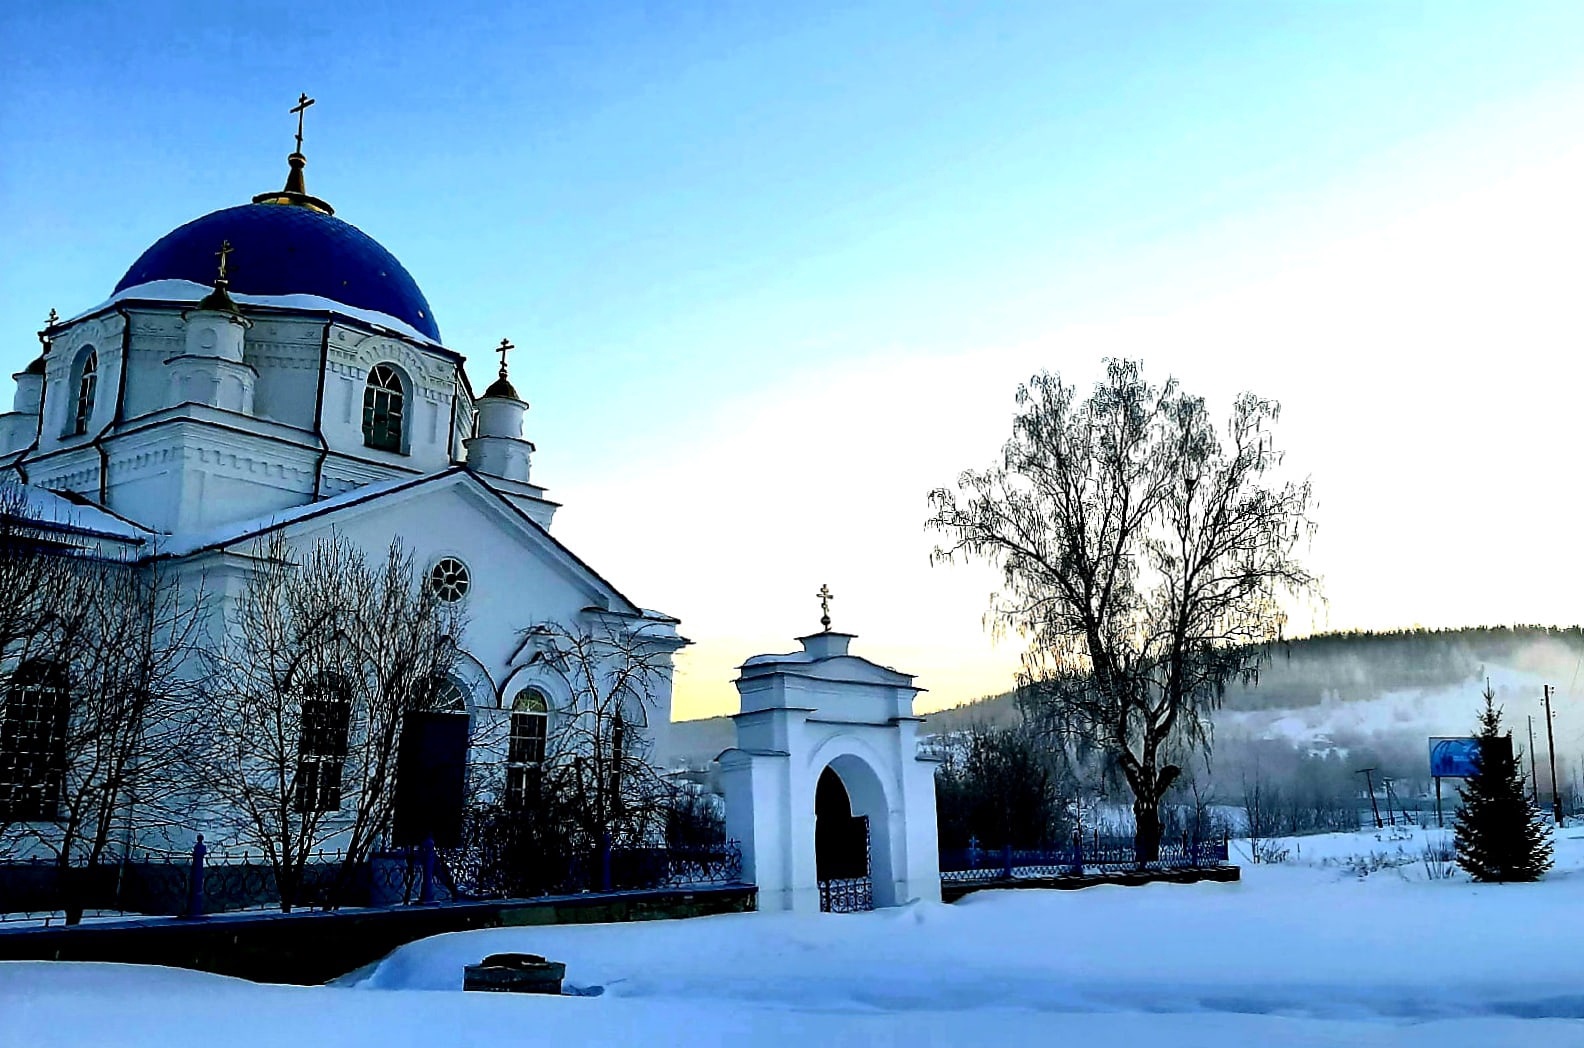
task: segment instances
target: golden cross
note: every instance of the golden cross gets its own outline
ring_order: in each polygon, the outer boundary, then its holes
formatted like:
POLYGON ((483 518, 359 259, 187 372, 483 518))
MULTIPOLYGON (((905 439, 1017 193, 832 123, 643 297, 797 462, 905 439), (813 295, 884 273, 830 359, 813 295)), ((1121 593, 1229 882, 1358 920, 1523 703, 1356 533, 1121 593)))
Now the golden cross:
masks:
POLYGON ((219 260, 218 280, 223 281, 227 279, 227 273, 228 255, 234 250, 228 239, 223 241, 220 250, 216 253, 219 260))
POLYGON ((821 589, 816 595, 820 600, 822 612, 821 623, 824 630, 829 631, 831 625, 829 601, 835 597, 829 590, 828 585, 822 584, 821 589))
POLYGON ((298 126, 296 134, 296 152, 300 154, 303 136, 303 121, 305 112, 308 107, 316 103, 315 99, 309 98, 305 93, 301 93, 297 104, 289 111, 298 115, 298 126))
POLYGON ((506 358, 508 353, 516 348, 508 339, 503 338, 499 346, 496 351, 500 354, 501 360, 499 376, 504 379, 507 375, 507 365, 506 358))

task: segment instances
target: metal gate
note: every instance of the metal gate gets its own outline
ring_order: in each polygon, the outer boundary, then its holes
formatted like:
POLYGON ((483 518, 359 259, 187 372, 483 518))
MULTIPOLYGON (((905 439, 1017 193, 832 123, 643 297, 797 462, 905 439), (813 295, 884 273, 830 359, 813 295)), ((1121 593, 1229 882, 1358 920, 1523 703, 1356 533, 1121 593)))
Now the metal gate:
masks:
POLYGON ((854 828, 861 822, 862 838, 863 875, 856 877, 836 877, 818 881, 821 912, 844 913, 868 911, 874 909, 870 844, 869 819, 865 816, 853 818, 854 828))

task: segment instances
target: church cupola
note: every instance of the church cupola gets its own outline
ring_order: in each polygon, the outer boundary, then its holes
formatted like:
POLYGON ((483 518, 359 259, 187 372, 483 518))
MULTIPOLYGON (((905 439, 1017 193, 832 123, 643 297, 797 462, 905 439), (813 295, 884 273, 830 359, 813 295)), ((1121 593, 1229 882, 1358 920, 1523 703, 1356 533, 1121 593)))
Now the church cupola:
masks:
POLYGON ((227 272, 231 243, 224 240, 218 253, 219 269, 212 291, 193 308, 183 314, 186 327, 184 353, 166 361, 169 378, 169 404, 197 403, 245 414, 252 414, 257 372, 244 362, 245 332, 251 325, 229 295, 227 272))
POLYGON ((508 378, 506 356, 514 347, 504 338, 496 351, 502 356, 497 379, 476 403, 477 435, 465 441, 468 467, 478 473, 524 483, 528 483, 532 443, 523 438, 523 421, 529 405, 520 398, 508 378))

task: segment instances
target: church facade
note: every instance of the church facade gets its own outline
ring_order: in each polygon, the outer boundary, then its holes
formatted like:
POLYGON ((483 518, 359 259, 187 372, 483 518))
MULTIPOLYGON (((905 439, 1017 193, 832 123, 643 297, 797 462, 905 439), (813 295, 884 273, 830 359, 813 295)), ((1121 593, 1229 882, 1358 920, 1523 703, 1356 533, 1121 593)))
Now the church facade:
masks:
MULTIPOLYGON (((16 377, 13 411, 0 415, 0 473, 20 482, 31 517, 59 546, 162 567, 206 584, 218 600, 213 627, 221 628, 264 540, 279 535, 300 551, 332 534, 347 537, 377 558, 396 537, 412 552, 417 576, 441 602, 464 604, 466 625, 448 687, 473 718, 516 720, 499 744, 529 742, 513 759, 530 761, 575 698, 525 637, 536 624, 613 631, 659 653, 665 666, 686 643, 674 618, 639 606, 559 541, 550 530, 557 506, 532 474, 533 444, 523 433, 527 404, 508 379, 505 342, 497 380, 476 395, 457 351, 445 345, 429 302, 399 260, 305 189, 302 152, 292 153, 286 188, 195 219, 162 237, 134 261, 103 304, 51 322, 40 334, 42 353, 16 377)), ((670 719, 670 672, 664 674, 643 726, 658 745, 670 719)), ((0 774, 18 775, 19 757, 0 753, 0 774)), ((15 724, 0 746, 27 734, 15 724)), ((4 716, 24 716, 13 701, 4 716)))

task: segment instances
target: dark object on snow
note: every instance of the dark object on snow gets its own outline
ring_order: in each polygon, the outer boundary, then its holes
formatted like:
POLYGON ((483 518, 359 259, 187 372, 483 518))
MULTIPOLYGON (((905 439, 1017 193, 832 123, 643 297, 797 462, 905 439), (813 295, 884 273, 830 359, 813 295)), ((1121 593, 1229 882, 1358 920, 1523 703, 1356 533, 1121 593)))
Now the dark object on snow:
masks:
POLYGON ((1487 683, 1477 736, 1478 746, 1474 772, 1459 789, 1461 803, 1455 818, 1456 863, 1478 882, 1536 881, 1553 865, 1550 828, 1527 796, 1522 772, 1514 755, 1510 739, 1501 733, 1501 711, 1494 706, 1494 694, 1487 683))
POLYGON ((478 991, 532 993, 560 995, 566 969, 565 963, 547 961, 544 957, 532 954, 504 953, 487 956, 480 964, 466 966, 464 972, 464 991, 478 991))

